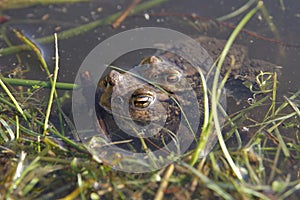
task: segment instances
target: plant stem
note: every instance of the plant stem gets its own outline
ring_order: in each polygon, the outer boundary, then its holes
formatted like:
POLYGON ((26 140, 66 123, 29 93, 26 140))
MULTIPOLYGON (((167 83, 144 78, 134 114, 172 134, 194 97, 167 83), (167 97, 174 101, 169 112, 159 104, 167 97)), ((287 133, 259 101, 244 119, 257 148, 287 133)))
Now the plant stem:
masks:
POLYGON ((213 118, 214 123, 217 134, 218 135, 219 143, 224 154, 229 164, 239 180, 243 180, 242 174, 235 164, 230 155, 227 148, 222 135, 221 128, 219 122, 218 114, 217 105, 220 95, 221 90, 218 85, 218 82, 223 61, 224 61, 229 49, 237 36, 242 29, 254 14, 262 7, 263 3, 262 1, 259 1, 256 7, 249 11, 246 15, 240 22, 234 30, 230 36, 220 56, 220 59, 217 66, 213 83, 212 94, 212 100, 211 98, 212 106, 212 112, 211 118, 213 118))
MULTIPOLYGON (((49 127, 48 130, 55 135, 60 138, 66 143, 77 149, 81 151, 86 151, 84 147, 81 145, 79 145, 74 141, 66 137, 59 132, 54 128, 53 127, 49 127)), ((23 115, 25 115, 26 119, 29 119, 33 121, 33 123, 35 123, 40 126, 43 126, 44 122, 43 122, 38 119, 34 117, 28 112, 25 109, 23 112, 23 115)), ((20 110, 17 109, 16 105, 11 103, 5 99, 4 98, 0 98, 0 102, 1 102, 7 105, 16 110, 20 113, 22 114, 20 110)), ((33 131, 28 129, 27 129, 29 131, 33 131)), ((1 78, 0 81, 1 83, 1 78)))
MULTIPOLYGON (((44 81, 25 79, 7 78, 1 77, 2 80, 6 83, 12 85, 20 86, 33 87, 37 86, 40 87, 51 88, 51 82, 49 81, 44 81)), ((76 84, 60 82, 57 82, 55 86, 57 90, 58 89, 68 90, 79 89, 80 87, 80 86, 76 84)))
POLYGON ((19 104, 10 91, 6 86, 0 77, 0 85, 10 98, 13 103, 15 107, 18 111, 23 117, 27 122, 27 118, 23 110, 19 104))
POLYGON ((53 76, 52 85, 49 97, 49 100, 46 112, 46 114, 44 122, 44 130, 43 135, 46 136, 48 128, 48 124, 51 111, 53 99, 56 93, 55 87, 57 80, 59 68, 59 61, 58 46, 57 35, 56 33, 54 34, 55 40, 55 66, 53 76))

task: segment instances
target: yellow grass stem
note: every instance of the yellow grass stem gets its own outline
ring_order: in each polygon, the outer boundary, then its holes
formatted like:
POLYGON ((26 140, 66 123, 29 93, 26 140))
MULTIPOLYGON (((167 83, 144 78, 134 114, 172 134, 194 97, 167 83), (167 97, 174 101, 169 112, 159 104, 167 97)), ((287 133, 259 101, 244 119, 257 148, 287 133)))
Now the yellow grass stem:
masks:
POLYGON ((0 85, 9 97, 13 103, 18 112, 22 115, 22 116, 27 122, 27 118, 23 110, 19 104, 10 91, 6 86, 2 80, 1 76, 0 79, 0 85))
POLYGON ((55 87, 57 80, 59 67, 59 63, 58 46, 57 35, 55 32, 54 36, 55 40, 55 67, 53 76, 53 80, 52 87, 50 92, 48 106, 46 112, 46 114, 44 122, 44 130, 43 135, 45 136, 47 133, 49 119, 51 111, 53 99, 56 91, 55 88, 55 87))

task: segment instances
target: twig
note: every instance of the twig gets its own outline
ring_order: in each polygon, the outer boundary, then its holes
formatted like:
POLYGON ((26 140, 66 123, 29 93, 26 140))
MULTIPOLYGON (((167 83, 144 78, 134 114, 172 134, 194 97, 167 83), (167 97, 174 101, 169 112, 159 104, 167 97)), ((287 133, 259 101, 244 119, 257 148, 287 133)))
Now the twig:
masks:
POLYGON ((116 20, 112 25, 112 26, 114 29, 118 27, 119 27, 119 26, 127 17, 130 13, 135 7, 139 2, 140 4, 140 0, 133 0, 131 4, 129 6, 116 20))

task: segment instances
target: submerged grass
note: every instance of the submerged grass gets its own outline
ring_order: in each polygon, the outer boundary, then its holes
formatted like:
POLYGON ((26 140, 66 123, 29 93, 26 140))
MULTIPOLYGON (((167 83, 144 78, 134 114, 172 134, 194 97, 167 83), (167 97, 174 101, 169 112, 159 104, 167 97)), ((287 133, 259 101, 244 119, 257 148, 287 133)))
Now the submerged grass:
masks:
POLYGON ((31 1, 25 0, 1 0, 0 3, 0 11, 3 10, 13 9, 17 9, 24 8, 37 5, 39 4, 43 5, 54 4, 70 3, 81 2, 86 2, 89 0, 29 0, 31 1))
MULTIPOLYGON (((300 123, 299 100, 300 90, 279 102, 277 91, 277 74, 272 72, 265 72, 257 77, 257 85, 261 88, 257 92, 257 98, 248 107, 230 115, 225 123, 225 129, 229 136, 234 135, 226 143, 219 129, 219 139, 221 146, 221 151, 217 148, 204 158, 199 160, 199 151, 202 147, 185 156, 179 161, 161 170, 142 174, 133 174, 115 171, 103 161, 96 162, 81 144, 65 136, 46 120, 49 116, 49 109, 47 114, 40 112, 41 108, 31 105, 29 100, 26 105, 22 103, 29 93, 21 95, 11 92, 11 86, 0 76, 0 85, 4 92, 0 93, 0 199, 116 199, 125 199, 129 197, 133 199, 195 199, 200 197, 204 199, 282 199, 295 198, 299 197, 300 181, 297 172, 300 166, 300 145, 299 141, 300 123), (258 111, 262 112, 262 120, 257 115, 258 111), (262 79, 265 74, 271 78, 262 79), (297 170, 288 171, 289 167, 297 170), (240 141, 238 146, 234 140, 240 141), (261 99, 258 94, 264 94, 261 99), (42 133, 47 129, 47 134, 42 133)), ((219 64, 216 69, 220 70, 222 60, 237 34, 250 18, 260 8, 259 4, 255 9, 251 10, 233 33, 220 58, 219 64)), ((206 127, 210 125, 212 120, 216 121, 218 116, 217 107, 219 86, 217 79, 213 91, 212 112, 206 114, 206 127)), ((52 95, 58 85, 55 80, 51 84, 52 95)), ((48 101, 48 108, 51 108, 52 101, 48 101)), ((58 69, 58 63, 56 63, 56 73, 58 69)), ((218 130, 221 125, 216 124, 218 130)))
MULTIPOLYGON (((96 21, 63 31, 59 33, 58 32, 58 36, 61 40, 76 36, 92 30, 99 26, 108 25, 115 21, 122 13, 123 12, 118 12, 107 17, 96 21)), ((169 0, 150 0, 152 1, 147 1, 138 5, 134 8, 130 14, 131 15, 136 14, 140 12, 151 8, 155 6, 163 3, 169 0)), ((8 55, 15 54, 21 51, 28 50, 31 48, 27 45, 15 45, 17 46, 12 46, 5 48, 1 48, 0 51, 0 57, 8 55)), ((35 41, 39 43, 50 43, 54 40, 53 36, 48 36, 41 38, 37 38, 35 41)))

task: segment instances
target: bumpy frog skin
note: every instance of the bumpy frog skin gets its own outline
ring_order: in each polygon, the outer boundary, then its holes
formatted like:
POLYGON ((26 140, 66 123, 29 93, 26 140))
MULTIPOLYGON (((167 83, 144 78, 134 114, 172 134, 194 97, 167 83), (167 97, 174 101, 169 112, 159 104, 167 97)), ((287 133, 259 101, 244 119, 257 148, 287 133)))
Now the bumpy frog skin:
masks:
POLYGON ((192 89, 189 85, 187 81, 183 77, 185 76, 184 71, 177 66, 161 57, 157 56, 151 56, 146 58, 141 62, 139 66, 135 67, 139 74, 157 84, 161 86, 166 90, 170 92, 184 92, 188 90, 192 89))
MULTIPOLYGON (((142 132, 148 136, 153 136, 152 142, 159 146, 173 139, 168 132, 169 131, 176 134, 181 117, 181 111, 180 106, 185 107, 189 107, 187 113, 190 117, 195 119, 200 116, 199 128, 194 136, 187 130, 183 135, 187 137, 199 137, 201 131, 203 108, 203 97, 202 86, 198 71, 185 60, 171 53, 166 53, 148 57, 142 60, 139 65, 129 71, 135 75, 128 73, 121 73, 115 70, 111 70, 106 76, 101 78, 98 86, 97 101, 99 106, 110 114, 114 114, 114 118, 120 129, 127 133, 132 131, 132 124, 144 125, 134 127, 137 132, 142 132), (175 98, 180 104, 173 103, 175 98), (197 105, 193 104, 196 98, 197 105)), ((266 70, 271 71, 275 69, 275 65, 265 61, 252 59, 248 58, 247 48, 240 45, 233 45, 225 59, 221 73, 223 75, 230 69, 229 81, 242 81, 247 80, 253 82, 257 74, 262 70, 266 70)), ((226 42, 212 38, 201 37, 197 39, 213 58, 217 59, 226 42)), ((211 137, 208 143, 212 146, 215 144, 216 137, 211 137)), ((117 133, 111 133, 111 126, 108 121, 107 130, 108 134, 119 134, 117 133)), ((99 113, 99 117, 105 118, 104 114, 99 113)), ((212 147, 207 147, 208 152, 212 147)), ((238 87, 245 87, 242 84, 238 87)), ((137 133, 128 133, 132 135, 137 133)))
MULTIPOLYGON (((111 113, 114 110, 118 110, 120 115, 123 110, 124 110, 123 106, 129 105, 129 108, 136 111, 138 116, 150 117, 145 115, 146 109, 152 106, 153 102, 158 101, 163 101, 169 98, 165 93, 146 84, 141 80, 129 74, 123 74, 117 71, 111 70, 107 76, 100 80, 99 85, 100 92, 102 95, 100 94, 98 104, 102 107, 107 111, 111 113)), ((136 120, 137 120, 141 117, 137 117, 136 120)), ((154 120, 153 116, 151 119, 154 120)))
MULTIPOLYGON (((164 64, 168 64, 156 57, 152 57, 148 59, 155 59, 155 61, 147 64, 144 60, 139 66, 132 68, 129 72, 131 73, 120 73, 114 70, 110 71, 107 76, 103 77, 99 82, 99 93, 101 94, 98 99, 98 104, 109 113, 114 114, 114 120, 120 129, 130 135, 137 135, 134 132, 142 133, 145 137, 153 136, 153 140, 161 140, 162 135, 169 135, 168 137, 163 136, 165 141, 169 141, 172 137, 167 132, 174 132, 178 127, 181 111, 178 104, 182 106, 193 106, 194 109, 197 109, 198 103, 196 95, 192 88, 188 88, 188 82, 181 77, 183 74, 179 68, 174 67, 170 72, 161 69, 167 69, 171 68, 170 62, 168 67, 161 68, 164 64), (153 68, 160 68, 159 74, 153 74, 150 72, 157 72, 153 68), (179 95, 183 94, 183 88, 189 92, 184 91, 186 95, 184 99, 179 95), (182 92, 178 94, 174 87, 176 83, 178 90, 182 92), (170 85, 167 81, 171 81, 174 85, 170 85), (194 105, 189 101, 194 100, 194 105), (177 103, 173 100, 173 99, 177 99, 177 103), (161 131, 167 127, 166 131, 161 131), (145 70, 149 73, 144 74, 145 70), (158 84, 158 88, 154 86, 158 84)), ((198 111, 195 117, 199 117, 200 111, 198 111)))

